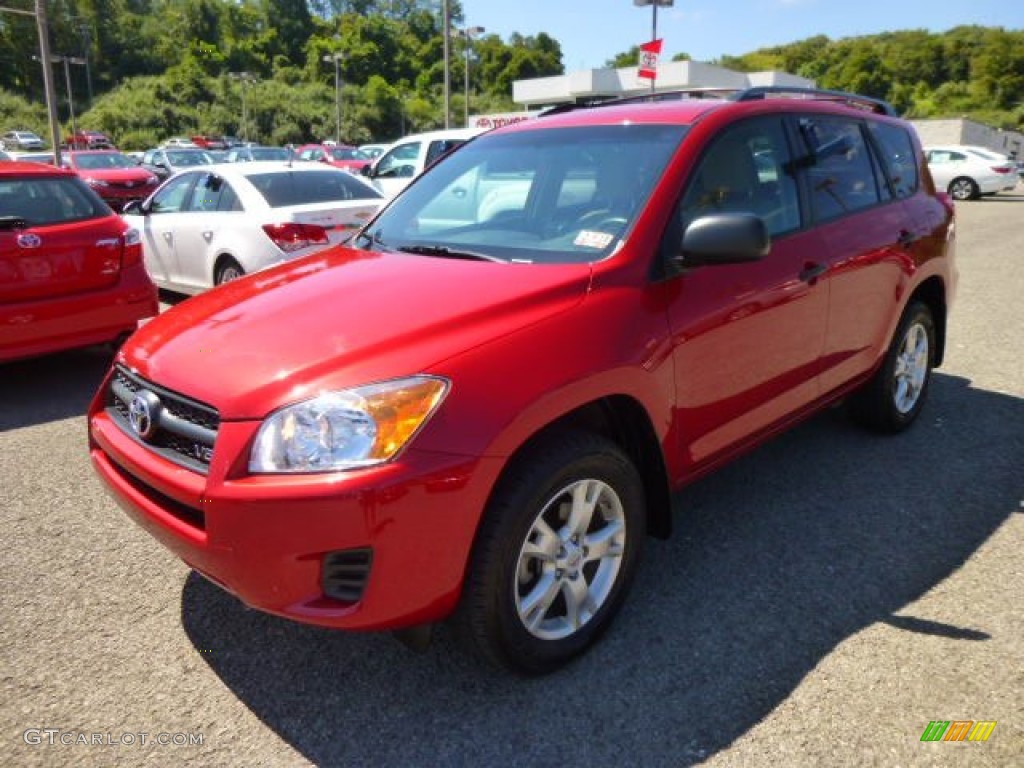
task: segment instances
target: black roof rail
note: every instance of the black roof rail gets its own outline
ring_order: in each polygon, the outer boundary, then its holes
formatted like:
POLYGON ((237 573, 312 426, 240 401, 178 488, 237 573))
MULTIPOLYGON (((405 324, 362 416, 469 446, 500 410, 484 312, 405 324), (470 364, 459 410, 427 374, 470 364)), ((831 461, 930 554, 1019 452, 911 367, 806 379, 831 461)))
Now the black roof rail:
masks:
POLYGON ((562 104, 541 111, 540 116, 547 116, 569 112, 581 109, 637 103, 713 98, 738 102, 760 100, 773 96, 801 99, 832 101, 856 108, 894 117, 899 116, 891 104, 882 100, 848 92, 795 86, 757 86, 744 89, 717 87, 694 88, 652 92, 608 99, 593 99, 579 103, 562 104))
POLYGON ((540 116, 548 116, 582 109, 636 103, 670 101, 715 97, 724 101, 725 95, 735 93, 737 88, 729 88, 705 87, 701 88, 679 89, 675 90, 650 92, 628 96, 616 97, 605 99, 593 99, 578 103, 572 103, 557 105, 541 111, 540 116))
POLYGON ((848 92, 795 86, 759 86, 741 90, 729 98, 734 101, 743 101, 762 100, 773 95, 785 97, 823 100, 840 102, 853 107, 870 111, 876 113, 896 117, 897 113, 893 106, 886 101, 848 92))

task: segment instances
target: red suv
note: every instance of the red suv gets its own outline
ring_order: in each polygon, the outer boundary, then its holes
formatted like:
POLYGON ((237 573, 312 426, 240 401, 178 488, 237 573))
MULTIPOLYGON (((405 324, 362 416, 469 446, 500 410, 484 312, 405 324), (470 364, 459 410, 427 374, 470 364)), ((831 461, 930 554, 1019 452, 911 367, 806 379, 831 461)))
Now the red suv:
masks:
POLYGON ((952 205, 933 188, 915 132, 880 102, 829 92, 778 93, 758 88, 725 100, 695 99, 579 107, 494 130, 461 146, 412 183, 350 243, 229 284, 172 309, 143 328, 123 349, 90 408, 90 450, 95 467, 129 515, 196 569, 253 607, 301 621, 347 629, 418 628, 449 617, 486 656, 522 673, 548 672, 584 650, 603 632, 624 600, 646 536, 669 534, 671 492, 827 405, 849 397, 856 417, 877 430, 896 433, 912 424, 925 402, 932 368, 941 363, 954 287, 952 205))
POLYGON ((11 162, 0 164, 0 362, 82 346, 115 341, 135 330, 139 322, 158 313, 157 291, 143 267, 141 236, 118 216, 73 172, 37 163, 11 162))

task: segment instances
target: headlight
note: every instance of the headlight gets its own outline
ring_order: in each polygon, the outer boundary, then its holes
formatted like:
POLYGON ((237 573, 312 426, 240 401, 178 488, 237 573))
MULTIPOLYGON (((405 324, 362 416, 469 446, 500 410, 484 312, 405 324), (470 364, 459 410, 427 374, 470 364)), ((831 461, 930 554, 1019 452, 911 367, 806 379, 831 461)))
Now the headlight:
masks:
POLYGON ((89 185, 95 187, 106 187, 110 185, 107 181, 100 179, 91 177, 87 177, 83 180, 89 185))
POLYGON ((249 470, 254 473, 326 472, 370 466, 388 461, 402 449, 427 421, 443 399, 449 388, 448 380, 427 376, 416 376, 340 391, 325 393, 309 400, 285 407, 269 416, 260 427, 250 457, 249 470))

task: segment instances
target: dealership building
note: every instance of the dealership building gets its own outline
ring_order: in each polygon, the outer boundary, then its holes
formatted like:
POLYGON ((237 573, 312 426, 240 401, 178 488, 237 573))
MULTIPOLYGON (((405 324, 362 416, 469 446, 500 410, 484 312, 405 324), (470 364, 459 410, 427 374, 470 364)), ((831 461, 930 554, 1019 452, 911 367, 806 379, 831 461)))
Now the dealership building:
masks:
MULTIPOLYGON (((524 108, 522 112, 470 116, 470 126, 486 129, 533 117, 546 107, 643 95, 652 92, 650 81, 639 77, 637 65, 618 69, 584 69, 561 75, 515 81, 513 85, 513 100, 524 108)), ((719 90, 738 91, 753 87, 815 87, 815 81, 780 71, 769 71, 750 73, 738 72, 704 62, 690 61, 673 61, 659 64, 654 92, 686 90, 719 90)), ((911 120, 924 145, 965 144, 981 146, 1017 158, 1024 158, 1024 134, 1014 131, 1005 131, 963 118, 911 120)))
MULTIPOLYGON (((651 92, 650 81, 638 77, 638 66, 617 69, 586 69, 555 76, 515 81, 513 85, 513 100, 528 110, 563 104, 641 95, 651 92)), ((741 90, 756 86, 777 86, 814 87, 815 81, 778 71, 748 73, 738 72, 704 62, 688 61, 675 61, 659 64, 655 92, 691 89, 708 89, 741 90)))

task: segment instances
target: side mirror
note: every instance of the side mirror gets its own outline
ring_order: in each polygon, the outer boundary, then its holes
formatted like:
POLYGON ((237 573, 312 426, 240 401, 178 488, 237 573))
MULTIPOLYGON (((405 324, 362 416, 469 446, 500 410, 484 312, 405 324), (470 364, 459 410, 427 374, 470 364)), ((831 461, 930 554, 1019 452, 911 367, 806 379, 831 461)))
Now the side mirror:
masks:
POLYGON ((124 205, 121 212, 124 214, 145 215, 142 206, 142 202, 137 200, 133 200, 124 205))
POLYGON ((374 170, 372 164, 361 167, 359 171, 360 174, 368 178, 374 178, 375 176, 374 170))
POLYGON ((722 213, 703 216, 691 222, 683 233, 680 252, 676 259, 679 266, 688 267, 703 265, 730 264, 757 261, 770 252, 770 239, 764 220, 752 213, 722 213))

